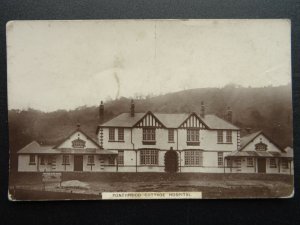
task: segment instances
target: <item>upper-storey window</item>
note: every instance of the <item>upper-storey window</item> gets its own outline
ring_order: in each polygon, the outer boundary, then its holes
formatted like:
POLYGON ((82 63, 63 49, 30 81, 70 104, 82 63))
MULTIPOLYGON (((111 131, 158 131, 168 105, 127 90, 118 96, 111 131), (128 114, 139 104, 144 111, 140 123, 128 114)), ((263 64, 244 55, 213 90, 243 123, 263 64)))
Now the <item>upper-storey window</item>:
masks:
POLYGON ((255 145, 255 150, 258 151, 266 151, 267 149, 267 145, 261 142, 255 145))
POLYGON ((113 128, 109 128, 109 141, 114 141, 115 139, 115 129, 113 128))
POLYGON ((226 133, 226 142, 228 143, 232 143, 232 131, 231 130, 227 130, 226 133))
POLYGON ((217 133, 217 142, 219 143, 223 143, 223 130, 218 130, 217 133))
POLYGON ((199 130, 197 129, 187 129, 187 145, 199 145, 200 141, 199 143, 199 130))
POLYGON ((174 142, 174 129, 169 129, 168 132, 168 142, 174 142))
POLYGON ((144 128, 143 131, 143 140, 155 141, 155 129, 153 128, 144 128))
POLYGON ((124 141, 124 128, 118 128, 118 141, 124 141))

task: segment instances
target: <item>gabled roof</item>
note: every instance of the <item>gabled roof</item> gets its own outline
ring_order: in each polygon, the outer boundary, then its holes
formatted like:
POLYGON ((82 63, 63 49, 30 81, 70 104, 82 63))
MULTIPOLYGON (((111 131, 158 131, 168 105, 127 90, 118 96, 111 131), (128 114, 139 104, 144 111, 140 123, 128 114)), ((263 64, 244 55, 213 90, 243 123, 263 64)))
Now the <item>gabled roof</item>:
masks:
MULTIPOLYGON (((126 127, 131 128, 146 115, 148 113, 135 113, 134 117, 131 117, 130 113, 123 113, 107 122, 100 125, 97 127, 126 127)), ((151 113, 167 128, 178 128, 191 114, 192 113, 151 113)), ((211 129, 222 129, 239 130, 239 128, 215 115, 207 115, 203 118, 196 114, 203 122, 205 124, 211 129)))
POLYGON ((262 134, 264 136, 273 144, 277 147, 280 151, 285 153, 285 151, 277 144, 266 135, 265 134, 263 131, 257 131, 257 132, 249 134, 241 138, 241 146, 239 150, 240 151, 241 151, 247 146, 257 137, 262 134))
POLYGON ((161 120, 157 118, 157 116, 150 111, 149 111, 139 120, 138 120, 136 124, 133 125, 136 126, 148 115, 150 115, 155 118, 156 121, 157 119, 157 123, 159 124, 159 126, 165 127, 165 125, 160 121, 161 120))
POLYGON ((35 154, 39 153, 50 154, 56 154, 61 152, 53 148, 53 146, 42 146, 38 143, 35 141, 33 141, 27 145, 20 150, 19 149, 18 154, 35 154))
POLYGON ((84 132, 79 128, 78 128, 75 130, 60 142, 60 143, 53 147, 55 149, 56 149, 61 145, 74 134, 77 132, 79 132, 83 134, 86 138, 92 142, 99 148, 101 148, 97 142, 90 137, 84 132))
POLYGON ((241 129, 231 123, 215 115, 211 114, 207 115, 204 116, 206 117, 201 118, 206 125, 211 129, 226 129, 235 130, 239 130, 241 129))
POLYGON ((270 158, 274 157, 285 158, 292 158, 292 157, 285 153, 275 152, 270 151, 268 152, 264 152, 246 151, 234 151, 227 155, 225 158, 236 157, 257 157, 270 158))

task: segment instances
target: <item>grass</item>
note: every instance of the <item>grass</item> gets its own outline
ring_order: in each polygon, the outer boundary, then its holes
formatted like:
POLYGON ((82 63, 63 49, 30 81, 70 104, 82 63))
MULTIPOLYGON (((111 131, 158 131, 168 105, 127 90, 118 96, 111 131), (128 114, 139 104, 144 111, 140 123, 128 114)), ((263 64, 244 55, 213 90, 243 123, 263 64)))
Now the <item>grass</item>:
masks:
MULTIPOLYGON (((184 174, 150 173, 63 173, 63 180, 77 180, 88 183, 90 188, 87 190, 72 188, 59 188, 57 184, 47 184, 46 189, 47 192, 43 192, 43 186, 41 182, 41 174, 35 173, 19 173, 12 176, 10 180, 10 188, 15 187, 15 190, 27 191, 27 194, 22 194, 21 199, 35 200, 46 199, 85 199, 84 196, 88 199, 98 199, 102 192, 138 192, 177 191, 201 191, 204 198, 269 198, 288 197, 292 195, 293 191, 293 177, 289 175, 255 174, 208 174, 190 173, 184 174), (64 196, 64 193, 69 196, 64 196)), ((18 193, 12 197, 18 199, 18 193)))

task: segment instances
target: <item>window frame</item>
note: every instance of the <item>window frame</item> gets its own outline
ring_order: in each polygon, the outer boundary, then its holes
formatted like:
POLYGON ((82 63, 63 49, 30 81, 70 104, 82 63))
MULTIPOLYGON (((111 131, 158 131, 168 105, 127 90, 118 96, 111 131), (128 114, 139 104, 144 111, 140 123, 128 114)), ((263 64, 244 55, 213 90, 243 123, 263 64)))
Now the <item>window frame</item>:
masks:
POLYGON ((95 156, 93 155, 88 155, 87 160, 87 165, 95 165, 95 156))
POLYGON ((109 138, 109 141, 115 141, 115 128, 109 128, 109 136, 108 134, 109 138))
POLYGON ((224 133, 223 130, 217 130, 217 143, 221 144, 224 143, 224 135, 223 137, 224 133))
POLYGON ((251 168, 254 167, 254 158, 252 157, 247 157, 246 162, 247 160, 247 167, 251 168))
POLYGON ((269 161, 269 168, 277 168, 277 163, 275 158, 270 158, 269 161))
POLYGON ((70 156, 68 155, 63 155, 62 161, 62 165, 70 165, 70 156))
POLYGON ((224 165, 224 153, 222 152, 217 152, 217 161, 218 167, 223 167, 224 165))
POLYGON ((124 150, 118 150, 118 154, 117 161, 118 165, 124 165, 124 150))
POLYGON ((124 141, 124 128, 118 128, 118 141, 124 141))
POLYGON ((168 142, 170 143, 174 143, 175 141, 175 134, 174 136, 175 132, 175 129, 168 129, 168 142))
POLYGON ((29 157, 29 165, 36 165, 36 157, 35 156, 37 155, 34 155, 30 154, 29 157))
POLYGON ((235 160, 234 158, 234 163, 236 168, 241 168, 242 166, 242 159, 240 158, 236 158, 235 160))
POLYGON ((184 165, 187 166, 192 166, 203 167, 203 152, 200 150, 185 150, 184 153, 184 165))
POLYGON ((232 143, 232 130, 226 130, 226 143, 232 143))
POLYGON ((141 149, 140 152, 140 165, 147 166, 155 166, 159 165, 159 150, 155 149, 141 149))

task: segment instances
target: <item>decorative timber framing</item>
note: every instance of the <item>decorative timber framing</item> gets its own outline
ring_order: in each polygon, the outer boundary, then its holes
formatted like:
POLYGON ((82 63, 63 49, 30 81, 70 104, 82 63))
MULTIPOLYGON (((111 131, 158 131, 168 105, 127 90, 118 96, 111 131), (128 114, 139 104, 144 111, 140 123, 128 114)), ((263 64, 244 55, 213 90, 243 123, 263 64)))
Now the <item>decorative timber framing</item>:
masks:
POLYGON ((150 111, 149 111, 132 127, 143 128, 147 127, 156 128, 166 128, 164 124, 150 111))
POLYGON ((201 119, 194 111, 193 113, 191 113, 188 117, 179 127, 180 128, 186 129, 191 128, 205 129, 209 129, 209 128, 201 119))

